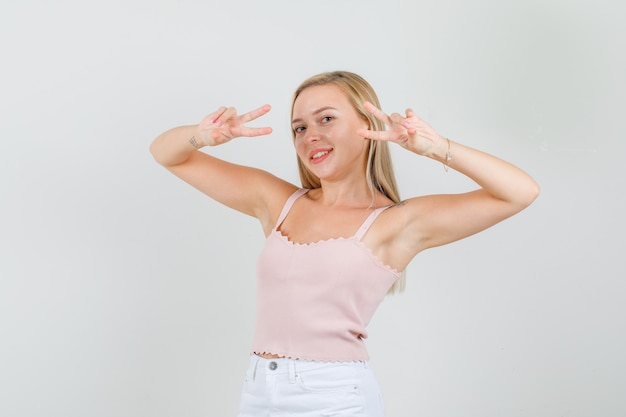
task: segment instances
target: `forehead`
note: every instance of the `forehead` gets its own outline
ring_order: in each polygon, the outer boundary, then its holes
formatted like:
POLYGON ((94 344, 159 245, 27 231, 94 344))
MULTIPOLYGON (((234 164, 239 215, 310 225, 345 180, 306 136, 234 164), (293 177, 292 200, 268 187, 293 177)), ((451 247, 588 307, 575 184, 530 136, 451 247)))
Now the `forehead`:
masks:
POLYGON ((352 108, 352 104, 344 92, 337 86, 333 84, 322 85, 309 87, 302 91, 297 98, 294 103, 293 109, 294 117, 302 116, 312 112, 323 107, 333 107, 341 110, 347 108, 352 108))

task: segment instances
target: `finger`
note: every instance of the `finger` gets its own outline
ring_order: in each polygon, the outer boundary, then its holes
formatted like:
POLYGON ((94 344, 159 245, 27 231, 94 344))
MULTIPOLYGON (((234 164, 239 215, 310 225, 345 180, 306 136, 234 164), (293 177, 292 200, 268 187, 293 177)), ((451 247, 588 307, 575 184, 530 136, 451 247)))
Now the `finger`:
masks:
POLYGON ((221 126, 221 125, 235 116, 236 116, 237 112, 235 107, 228 107, 219 117, 215 118, 215 123, 217 126, 221 126))
POLYGON ((410 135, 416 134, 418 127, 424 122, 421 118, 417 116, 413 109, 407 108, 405 111, 406 117, 404 125, 410 135))
POLYGON ((387 141, 392 140, 392 139, 391 135, 389 131, 379 131, 364 129, 359 129, 356 133, 366 139, 387 141))
POLYGON ((405 119, 403 116, 398 113, 392 113, 389 117, 391 122, 394 123, 401 125, 404 125, 405 119))
POLYGON ((225 113, 229 109, 225 106, 221 106, 214 112, 205 117, 201 122, 201 126, 206 129, 214 125, 221 126, 223 118, 225 113))
POLYGON ((215 112, 211 113, 210 117, 209 117, 212 123, 216 123, 215 122, 227 109, 227 107, 225 106, 220 106, 215 112))
POLYGON ((215 111, 211 113, 206 116, 200 121, 199 125, 201 129, 207 129, 211 127, 215 124, 215 120, 226 110, 226 107, 222 106, 215 111))
POLYGON ((240 120, 244 123, 254 120, 266 114, 271 110, 271 106, 268 104, 266 104, 256 109, 244 114, 240 116, 240 120))
POLYGON ((389 125, 391 121, 388 115, 381 110, 376 107, 371 103, 367 101, 365 102, 364 103, 364 108, 371 113, 378 119, 384 123, 388 125, 389 125))
POLYGON ((270 127, 253 128, 243 127, 241 130, 241 136, 252 137, 267 135, 272 133, 272 128, 270 127))
POLYGON ((418 116, 414 111, 413 109, 409 108, 406 111, 407 118, 411 118, 415 120, 416 122, 420 122, 425 123, 423 119, 418 116))

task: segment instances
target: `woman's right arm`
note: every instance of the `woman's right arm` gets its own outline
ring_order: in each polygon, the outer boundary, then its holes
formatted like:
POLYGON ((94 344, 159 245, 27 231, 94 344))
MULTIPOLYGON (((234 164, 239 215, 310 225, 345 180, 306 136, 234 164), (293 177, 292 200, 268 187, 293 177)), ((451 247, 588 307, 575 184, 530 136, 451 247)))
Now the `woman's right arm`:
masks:
POLYGON ((268 127, 252 128, 245 126, 246 123, 267 113, 270 109, 269 104, 247 113, 238 116, 235 109, 223 107, 207 116, 197 125, 176 127, 165 132, 157 137, 150 146, 150 150, 156 161, 174 174, 213 199, 234 209, 258 218, 266 228, 273 220, 271 213, 277 212, 275 205, 280 206, 288 195, 294 191, 296 187, 264 171, 227 162, 199 151, 201 147, 218 145, 240 136, 249 137, 271 134, 272 129, 268 127))

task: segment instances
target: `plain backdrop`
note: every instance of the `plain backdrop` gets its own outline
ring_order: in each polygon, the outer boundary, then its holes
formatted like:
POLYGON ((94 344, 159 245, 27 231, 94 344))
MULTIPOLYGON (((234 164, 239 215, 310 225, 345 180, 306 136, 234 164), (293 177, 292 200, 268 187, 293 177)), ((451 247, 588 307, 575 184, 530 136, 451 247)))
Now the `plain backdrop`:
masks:
MULTIPOLYGON (((235 416, 251 341, 254 309, 255 263, 264 238, 256 220, 225 209, 155 164, 147 148, 154 137, 170 127, 195 123, 221 105, 234 105, 243 112, 269 102, 274 110, 255 124, 273 126, 272 136, 239 140, 207 151, 239 163, 260 167, 298 184, 295 157, 288 128, 291 93, 303 79, 323 71, 342 69, 360 73, 375 87, 387 113, 412 108, 447 137, 510 160, 534 176, 543 190, 538 200, 524 212, 476 236, 419 254, 409 267, 406 293, 385 299, 369 328, 368 348, 385 397, 389 416, 472 417, 620 417, 626 415, 626 264, 624 260, 626 51, 625 3, 617 0, 579 1, 398 0, 234 1, 192 0, 2 1, 0 10, 0 415, 4 417, 104 417, 235 416)), ((394 158, 402 196, 467 191, 475 185, 434 162, 394 147, 394 158)))

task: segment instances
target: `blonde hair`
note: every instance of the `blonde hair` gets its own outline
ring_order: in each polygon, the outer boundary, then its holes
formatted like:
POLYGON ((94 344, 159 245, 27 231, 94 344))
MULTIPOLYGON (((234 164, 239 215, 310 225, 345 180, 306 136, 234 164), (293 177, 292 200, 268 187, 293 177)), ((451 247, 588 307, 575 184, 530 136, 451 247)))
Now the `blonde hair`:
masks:
MULTIPOLYGON (((363 102, 368 101, 378 108, 381 108, 379 100, 372 86, 363 78, 355 73, 344 71, 334 71, 319 74, 311 77, 302 82, 295 92, 293 97, 291 109, 291 119, 293 119, 293 111, 296 100, 304 90, 311 87, 330 84, 338 87, 347 97, 358 114, 369 123, 369 129, 379 131, 385 130, 384 124, 363 108, 363 102)), ((380 192, 395 203, 401 202, 392 164, 388 141, 369 140, 367 161, 365 167, 367 184, 374 200, 376 191, 380 192)), ((315 189, 321 187, 320 179, 304 166, 299 157, 297 160, 300 179, 303 188, 315 189)), ((388 293, 403 292, 405 285, 405 274, 403 273, 390 289, 388 293)), ((292 134, 295 140, 295 133, 292 129, 292 134)))

